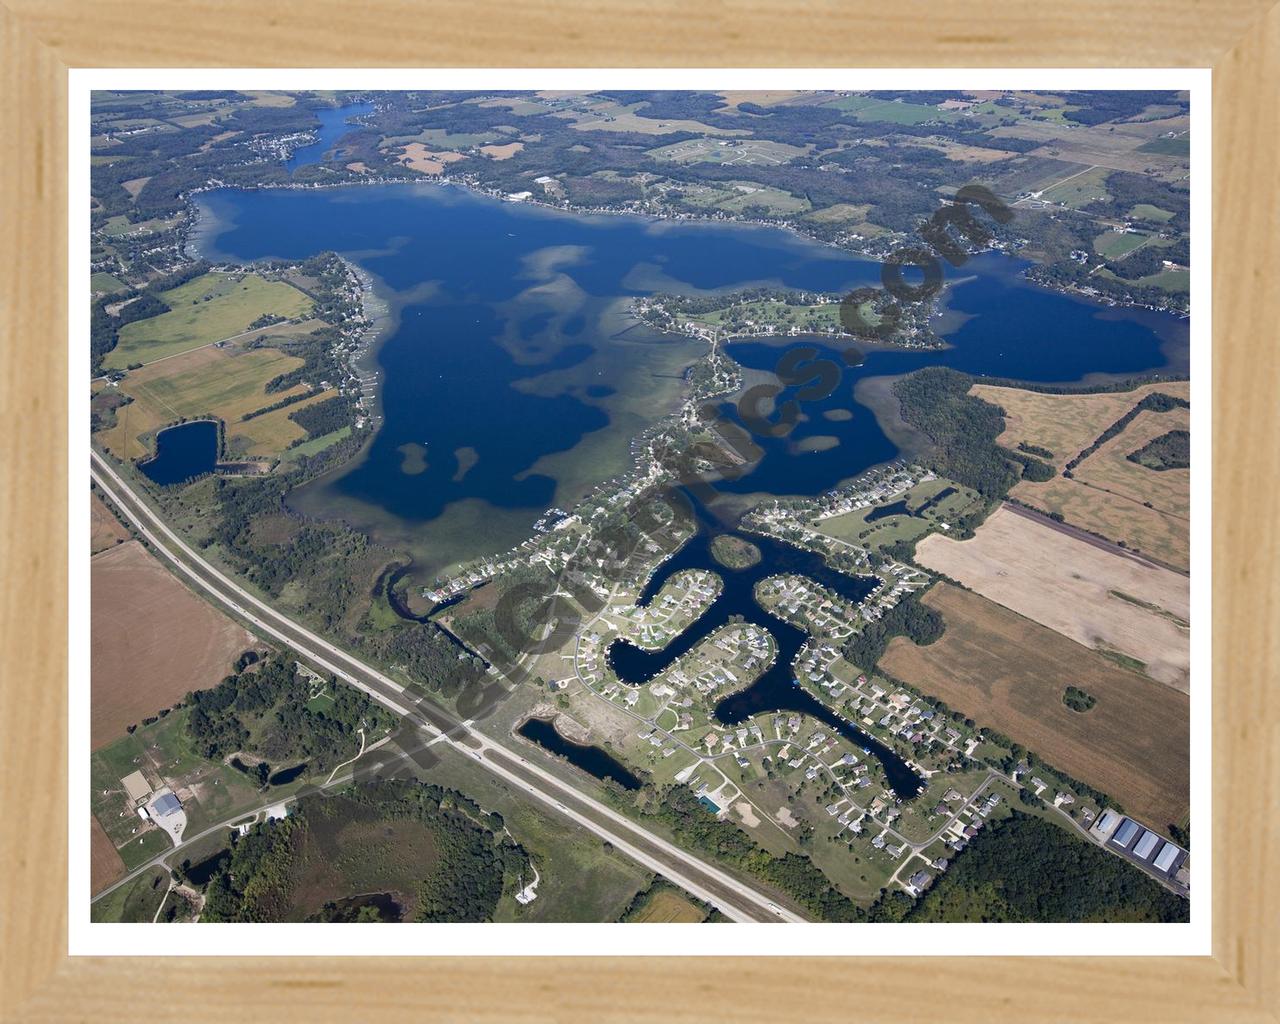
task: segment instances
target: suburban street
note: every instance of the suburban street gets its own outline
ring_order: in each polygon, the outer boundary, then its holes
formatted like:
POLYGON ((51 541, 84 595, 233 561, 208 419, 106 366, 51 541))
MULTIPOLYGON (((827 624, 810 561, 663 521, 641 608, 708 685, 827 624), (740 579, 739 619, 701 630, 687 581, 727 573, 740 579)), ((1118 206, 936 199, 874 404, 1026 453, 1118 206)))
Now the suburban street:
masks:
POLYGON ((479 732, 470 722, 459 722, 442 709, 423 704, 398 683, 264 603, 203 559, 163 522, 96 451, 91 453, 93 481, 165 561, 202 593, 254 627, 259 632, 292 649, 313 664, 365 692, 435 741, 446 743, 516 789, 531 796, 591 832, 637 862, 712 905, 735 921, 805 921, 804 917, 777 904, 773 898, 634 823, 616 811, 520 756, 501 742, 479 732))

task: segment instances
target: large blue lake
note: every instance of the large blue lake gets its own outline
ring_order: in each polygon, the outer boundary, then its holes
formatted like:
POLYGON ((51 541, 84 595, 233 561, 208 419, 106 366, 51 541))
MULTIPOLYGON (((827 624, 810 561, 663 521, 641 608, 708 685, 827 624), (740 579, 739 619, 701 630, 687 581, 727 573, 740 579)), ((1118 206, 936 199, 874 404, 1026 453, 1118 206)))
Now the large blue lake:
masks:
MULTIPOLYGON (((567 506, 596 484, 628 469, 630 439, 681 400, 683 370, 705 350, 700 341, 654 334, 624 314, 629 298, 653 292, 734 289, 763 283, 835 292, 879 280, 879 265, 770 227, 662 222, 631 216, 580 216, 481 197, 453 185, 388 185, 308 190, 220 191, 204 194, 196 246, 213 259, 301 258, 326 250, 338 250, 368 269, 391 308, 391 326, 371 365, 381 372, 381 424, 362 459, 293 493, 290 500, 307 514, 340 517, 388 543, 411 550, 425 576, 455 562, 518 543, 545 508, 567 506)), ((853 397, 861 384, 938 363, 977 374, 1055 382, 1186 367, 1186 323, 1169 315, 1113 309, 1030 285, 1018 275, 1025 263, 991 252, 954 271, 942 331, 952 347, 937 352, 877 350, 845 374, 834 395, 805 407, 806 417, 790 438, 761 442, 767 452, 754 471, 721 488, 742 493, 815 494, 900 453, 871 410, 853 397), (836 408, 852 411, 851 420, 822 416, 836 408)), ((729 351, 746 367, 769 373, 781 352, 778 341, 739 341, 729 351)))
MULTIPOLYGON (((392 185, 316 190, 221 191, 205 194, 196 245, 210 258, 301 258, 334 249, 368 269, 391 312, 385 339, 370 361, 381 376, 381 422, 362 458, 291 493, 290 503, 309 515, 341 518, 415 557, 421 582, 453 563, 518 544, 550 505, 568 506, 599 483, 630 468, 630 439, 681 402, 684 370, 706 350, 702 342, 650 332, 624 313, 630 298, 660 291, 736 289, 761 283, 834 292, 879 281, 878 265, 775 229, 721 224, 672 224, 636 217, 583 217, 480 197, 458 187, 392 185)), ((951 275, 946 312, 937 325, 950 347, 932 351, 872 350, 859 365, 845 367, 834 394, 806 404, 799 427, 787 438, 755 438, 765 453, 748 473, 716 486, 724 494, 816 494, 895 456, 912 443, 884 409, 885 380, 927 365, 946 365, 975 374, 1043 382, 1069 382, 1188 367, 1186 321, 1152 312, 1113 309, 1029 285, 1020 275, 1024 263, 995 253, 979 256, 951 275)), ((800 571, 857 600, 870 582, 841 576, 798 549, 753 537, 766 556, 754 570, 727 574, 723 597, 689 630, 658 655, 615 643, 608 654, 621 679, 639 686, 733 615, 760 623, 780 642, 778 663, 754 685, 721 701, 715 715, 727 725, 778 707, 812 714, 881 761, 895 793, 909 799, 922 781, 898 755, 831 712, 793 681, 789 667, 805 635, 756 606, 750 587, 764 574, 800 571)), ((797 340, 735 341, 729 351, 748 371, 749 383, 769 381, 780 354, 797 340)), ((714 568, 706 547, 717 525, 699 505, 703 531, 649 581, 646 598, 680 567, 714 568)), ((820 355, 845 363, 832 345, 815 342, 820 355)))

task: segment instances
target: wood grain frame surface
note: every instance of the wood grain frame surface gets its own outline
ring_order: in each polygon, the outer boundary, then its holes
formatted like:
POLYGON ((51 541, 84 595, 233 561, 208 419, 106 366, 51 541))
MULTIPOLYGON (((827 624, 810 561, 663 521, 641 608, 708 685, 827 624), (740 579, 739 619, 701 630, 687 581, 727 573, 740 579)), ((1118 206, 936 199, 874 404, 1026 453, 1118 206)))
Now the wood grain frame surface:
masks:
POLYGON ((414 3, 403 0, 141 0, 6 0, 0 7, 0 111, 6 160, 0 183, 0 222, 5 250, 0 307, 0 786, 0 1013, 5 1021, 391 1020, 528 1021, 863 1019, 896 1021, 1275 1021, 1280 1013, 1280 662, 1277 647, 1280 446, 1277 259, 1280 255, 1277 159, 1280 155, 1280 9, 1267 0, 1030 3, 901 1, 891 5, 815 0, 612 4, 598 0, 558 0, 509 6, 478 0, 414 3), (67 378, 66 348, 67 70, 76 67, 219 67, 308 67, 766 67, 1212 67, 1214 71, 1214 489, 1213 956, 1192 958, 494 959, 227 958, 146 960, 68 957, 66 908, 67 378))

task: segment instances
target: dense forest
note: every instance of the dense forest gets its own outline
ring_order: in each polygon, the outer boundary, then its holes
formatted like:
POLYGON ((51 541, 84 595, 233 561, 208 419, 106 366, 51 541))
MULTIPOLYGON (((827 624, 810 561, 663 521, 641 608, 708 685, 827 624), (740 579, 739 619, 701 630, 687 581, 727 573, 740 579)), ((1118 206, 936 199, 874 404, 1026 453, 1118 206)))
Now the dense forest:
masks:
POLYGON ((848 661, 868 673, 874 670, 888 643, 895 636, 901 635, 920 645, 929 645, 942 637, 944 625, 941 615, 921 601, 919 592, 911 592, 877 621, 867 623, 846 642, 842 654, 848 661))
POLYGON ((973 381, 968 375, 945 367, 929 367, 904 377, 893 386, 899 400, 902 419, 929 437, 934 449, 928 461, 939 473, 975 489, 986 498, 1002 498, 1023 475, 1019 462, 1034 463, 1038 461, 1024 453, 1011 452, 996 445, 995 440, 1004 429, 1004 413, 999 407, 968 394, 973 381))
POLYGON ((1129 862, 1078 838, 1048 821, 1015 810, 1009 818, 983 829, 904 919, 915 922, 1177 922, 1189 920, 1189 903, 1165 889, 1129 862))
POLYGON ((330 680, 324 688, 331 699, 320 711, 308 707, 312 681, 296 672, 296 657, 290 652, 278 652, 267 659, 246 665, 213 688, 190 693, 185 701, 190 707, 186 728, 195 750, 203 757, 218 761, 240 750, 248 750, 270 762, 305 762, 317 772, 351 758, 361 748, 357 730, 362 727, 370 741, 391 726, 393 717, 359 690, 330 680))
POLYGON ((1190 433, 1184 430, 1172 430, 1154 439, 1141 448, 1127 455, 1127 459, 1151 469, 1159 471, 1190 468, 1190 433))

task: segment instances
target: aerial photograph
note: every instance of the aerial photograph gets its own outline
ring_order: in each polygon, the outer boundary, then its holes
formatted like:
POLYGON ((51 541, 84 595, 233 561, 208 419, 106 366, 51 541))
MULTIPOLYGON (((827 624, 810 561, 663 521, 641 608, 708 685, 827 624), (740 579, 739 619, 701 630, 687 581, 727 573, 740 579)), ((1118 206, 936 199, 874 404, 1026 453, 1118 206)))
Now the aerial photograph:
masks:
POLYGON ((87 336, 73 347, 72 407, 90 405, 89 553, 88 688, 72 701, 86 710, 88 808, 70 819, 88 850, 88 925, 118 923, 1183 923, 1191 921, 1191 95, 1175 91, 243 90, 92 91, 89 109, 88 275, 87 336))

